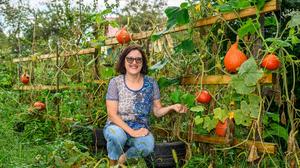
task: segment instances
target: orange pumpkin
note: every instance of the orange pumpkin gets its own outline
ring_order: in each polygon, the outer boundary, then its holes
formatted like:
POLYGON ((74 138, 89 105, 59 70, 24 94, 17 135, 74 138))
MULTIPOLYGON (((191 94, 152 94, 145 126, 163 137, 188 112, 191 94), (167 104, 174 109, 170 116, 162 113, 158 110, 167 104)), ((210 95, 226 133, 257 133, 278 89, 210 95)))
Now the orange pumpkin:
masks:
POLYGON ((201 90, 201 92, 197 92, 196 95, 196 99, 198 103, 208 104, 211 100, 212 98, 210 94, 207 90, 201 90))
POLYGON ((22 75, 21 74, 20 80, 23 84, 27 85, 29 82, 30 77, 25 73, 22 75))
POLYGON ((35 109, 40 110, 40 111, 45 109, 46 107, 46 105, 42 102, 40 101, 38 101, 34 103, 34 105, 35 109))
POLYGON ((217 125, 216 126, 215 131, 216 135, 223 137, 225 137, 226 133, 226 131, 228 123, 226 119, 223 124, 221 121, 218 121, 217 125))
POLYGON ((226 54, 224 59, 224 63, 225 67, 228 72, 233 73, 237 72, 237 70, 242 64, 243 63, 247 60, 247 56, 242 52, 238 49, 238 42, 235 42, 230 48, 226 54))
POLYGON ((269 70, 277 70, 275 69, 279 68, 280 64, 280 61, 278 57, 274 54, 270 54, 266 55, 262 61, 261 66, 269 70))
POLYGON ((125 27, 123 28, 116 33, 116 38, 119 43, 122 44, 129 43, 127 42, 131 41, 131 36, 127 31, 125 27))

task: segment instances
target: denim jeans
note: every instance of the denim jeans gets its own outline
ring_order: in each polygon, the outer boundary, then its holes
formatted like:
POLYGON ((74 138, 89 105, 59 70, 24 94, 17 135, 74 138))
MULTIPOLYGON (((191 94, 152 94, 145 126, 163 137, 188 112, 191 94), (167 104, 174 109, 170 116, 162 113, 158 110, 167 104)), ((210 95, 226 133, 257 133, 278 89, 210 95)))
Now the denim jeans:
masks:
POLYGON ((109 159, 114 160, 118 160, 121 154, 125 153, 126 157, 127 158, 131 158, 144 157, 148 155, 153 152, 154 146, 154 138, 152 134, 150 132, 147 136, 134 138, 129 135, 121 128, 113 124, 109 124, 111 125, 106 125, 103 131, 105 139, 107 140, 107 147, 108 155, 109 159), (130 148, 126 151, 123 150, 125 145, 126 144, 130 148))

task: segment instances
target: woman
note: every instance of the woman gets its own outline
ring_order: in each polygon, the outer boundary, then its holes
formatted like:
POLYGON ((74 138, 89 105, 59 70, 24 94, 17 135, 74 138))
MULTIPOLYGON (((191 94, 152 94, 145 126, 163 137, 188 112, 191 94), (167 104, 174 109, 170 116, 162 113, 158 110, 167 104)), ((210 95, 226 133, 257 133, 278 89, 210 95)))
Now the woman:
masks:
POLYGON ((149 125, 148 121, 150 112, 153 111, 156 117, 160 117, 171 111, 175 111, 181 113, 186 113, 187 109, 185 105, 177 104, 165 107, 162 107, 160 100, 160 94, 158 86, 155 80, 148 76, 146 76, 148 70, 146 57, 141 47, 134 45, 124 49, 120 55, 116 69, 120 75, 110 80, 106 97, 106 103, 108 115, 108 119, 104 131, 104 135, 107 142, 108 157, 109 157, 111 166, 119 164, 121 165, 125 162, 127 158, 131 158, 144 157, 153 152, 154 144, 154 140, 153 136, 149 130, 149 125), (125 144, 130 148, 126 151, 122 151, 125 144))

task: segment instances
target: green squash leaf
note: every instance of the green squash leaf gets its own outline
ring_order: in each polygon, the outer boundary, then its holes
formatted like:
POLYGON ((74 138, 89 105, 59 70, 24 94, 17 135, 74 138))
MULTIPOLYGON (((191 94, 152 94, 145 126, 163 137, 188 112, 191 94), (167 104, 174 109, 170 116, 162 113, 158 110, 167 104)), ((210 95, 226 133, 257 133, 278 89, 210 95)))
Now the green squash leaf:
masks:
POLYGON ((189 107, 189 108, 194 106, 195 102, 195 96, 191 94, 187 93, 186 93, 182 95, 181 98, 181 102, 189 107))
POLYGON ((250 117, 257 119, 259 114, 260 108, 260 104, 261 98, 259 96, 252 94, 250 95, 249 96, 249 100, 250 104, 249 102, 250 112, 250 117))
POLYGON ((183 25, 189 23, 189 18, 188 9, 186 8, 173 7, 169 7, 167 8, 166 8, 165 12, 168 18, 167 23, 167 30, 168 30, 172 27, 176 25, 183 25))
POLYGON ((248 19, 246 23, 241 27, 238 30, 238 34, 239 38, 243 38, 246 35, 251 34, 255 34, 257 29, 258 31, 260 28, 260 27, 259 23, 253 23, 252 19, 248 19))
POLYGON ((174 48, 175 52, 177 53, 181 51, 181 52, 186 53, 191 53, 195 50, 195 46, 192 40, 188 39, 183 41, 181 43, 175 47, 174 48))
POLYGON ((249 116, 249 112, 245 112, 239 109, 237 110, 232 111, 234 112, 234 118, 237 125, 250 126, 252 121, 250 117, 249 116))
POLYGON ((203 128, 207 130, 208 131, 210 131, 215 128, 218 122, 218 120, 214 118, 211 119, 209 116, 205 116, 207 117, 204 117, 204 123, 203 128))
POLYGON ((170 94, 170 98, 173 103, 180 103, 180 97, 182 94, 182 92, 181 91, 177 89, 178 90, 176 90, 170 94))
POLYGON ((252 56, 251 58, 250 58, 242 64, 239 70, 238 74, 244 79, 245 85, 250 86, 255 86, 260 78, 262 78, 263 74, 263 72, 260 68, 259 70, 256 62, 252 56))
POLYGON ((205 107, 201 105, 197 105, 199 106, 195 106, 191 108, 190 107, 190 111, 195 112, 203 112, 205 109, 205 107))
POLYGON ((217 108, 216 108, 213 110, 214 114, 214 118, 223 122, 224 122, 227 117, 228 119, 228 115, 226 110, 225 109, 217 108))
POLYGON ((195 125, 198 125, 203 123, 204 119, 199 116, 197 116, 193 119, 195 120, 195 125))
POLYGON ((242 78, 239 78, 238 75, 232 75, 230 83, 230 86, 234 88, 235 89, 237 93, 242 94, 249 94, 253 92, 254 90, 255 92, 255 86, 247 86, 242 78))

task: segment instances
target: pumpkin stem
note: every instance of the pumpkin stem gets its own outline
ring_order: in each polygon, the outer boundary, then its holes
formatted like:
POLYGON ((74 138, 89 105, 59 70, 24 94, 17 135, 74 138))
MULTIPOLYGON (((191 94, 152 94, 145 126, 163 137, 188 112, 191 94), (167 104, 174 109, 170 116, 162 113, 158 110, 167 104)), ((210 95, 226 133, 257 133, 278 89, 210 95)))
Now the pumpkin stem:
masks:
POLYGON ((239 40, 239 36, 237 34, 236 38, 236 42, 237 44, 239 40))

